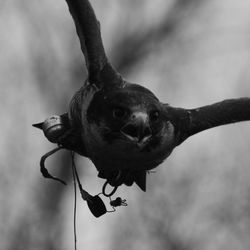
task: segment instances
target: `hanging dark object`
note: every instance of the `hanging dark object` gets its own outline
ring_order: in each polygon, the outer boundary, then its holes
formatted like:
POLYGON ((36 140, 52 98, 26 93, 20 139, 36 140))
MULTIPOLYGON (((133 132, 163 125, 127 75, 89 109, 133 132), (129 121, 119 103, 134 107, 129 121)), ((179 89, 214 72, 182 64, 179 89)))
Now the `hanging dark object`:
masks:
POLYGON ((72 157, 72 166, 74 182, 76 178, 78 185, 83 201, 84 199, 87 203, 88 207, 93 215, 98 218, 99 217, 107 213, 108 212, 112 212, 116 211, 114 207, 121 206, 127 206, 126 201, 127 200, 123 200, 119 197, 114 200, 111 200, 111 196, 114 194, 118 187, 114 187, 113 191, 111 193, 107 194, 105 190, 107 182, 104 184, 103 188, 103 192, 98 194, 98 195, 93 196, 91 195, 85 190, 83 188, 80 181, 76 167, 74 159, 74 152, 71 153, 72 157), (109 211, 106 208, 105 204, 101 198, 99 197, 102 195, 109 197, 110 201, 110 206, 114 209, 109 211))
MULTIPOLYGON (((96 167, 100 178, 106 179, 106 183, 116 188, 123 184, 130 186, 135 183, 144 191, 146 191, 146 173, 160 164, 169 156, 174 148, 179 145, 189 137, 204 130, 231 123, 250 120, 250 98, 243 98, 226 100, 210 105, 194 109, 175 108, 161 102, 151 91, 140 85, 125 81, 121 76, 112 66, 108 60, 102 42, 99 23, 88 0, 66 0, 71 14, 73 18, 80 41, 82 51, 85 58, 88 74, 88 78, 83 85, 72 98, 67 113, 57 116, 53 116, 40 123, 34 125, 42 130, 49 141, 58 144, 60 148, 68 149, 90 159, 96 167)), ((96 217, 103 215, 105 210, 99 196, 90 196, 88 206, 96 217)), ((44 155, 41 161, 41 169, 44 177, 64 182, 59 179, 50 175, 44 166, 44 161, 48 155, 44 155)), ((126 204, 121 199, 111 204, 126 204)))

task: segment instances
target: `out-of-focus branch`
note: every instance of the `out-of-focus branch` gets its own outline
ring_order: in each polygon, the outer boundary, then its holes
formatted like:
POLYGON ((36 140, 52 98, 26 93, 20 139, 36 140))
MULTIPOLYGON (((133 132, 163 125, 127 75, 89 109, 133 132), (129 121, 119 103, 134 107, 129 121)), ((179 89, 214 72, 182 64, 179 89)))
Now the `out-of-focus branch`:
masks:
POLYGON ((136 64, 147 56, 153 44, 160 44, 164 39, 169 38, 169 39, 173 38, 178 29, 186 18, 187 16, 191 15, 192 11, 197 9, 201 4, 202 6, 203 1, 193 0, 188 1, 184 0, 176 0, 171 9, 166 16, 161 22, 161 24, 144 30, 136 30, 132 33, 124 35, 114 47, 114 50, 119 52, 113 54, 117 55, 114 60, 116 68, 123 73, 123 72, 127 72, 136 64))

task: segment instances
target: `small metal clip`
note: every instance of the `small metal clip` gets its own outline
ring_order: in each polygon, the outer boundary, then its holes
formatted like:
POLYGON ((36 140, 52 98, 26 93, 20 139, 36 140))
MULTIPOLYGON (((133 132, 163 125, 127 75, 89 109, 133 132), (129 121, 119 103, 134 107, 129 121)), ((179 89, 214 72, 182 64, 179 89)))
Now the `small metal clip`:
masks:
POLYGON ((111 197, 116 191, 118 187, 118 186, 113 187, 113 190, 109 193, 106 192, 106 188, 109 183, 110 182, 106 181, 103 186, 102 189, 102 194, 107 197, 111 197))

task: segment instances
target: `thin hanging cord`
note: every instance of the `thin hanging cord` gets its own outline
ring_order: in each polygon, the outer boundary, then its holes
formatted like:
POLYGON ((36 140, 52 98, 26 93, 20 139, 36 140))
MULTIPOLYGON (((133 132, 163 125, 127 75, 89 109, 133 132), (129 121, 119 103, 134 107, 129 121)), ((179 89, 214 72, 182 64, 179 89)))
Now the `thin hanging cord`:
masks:
POLYGON ((44 177, 46 178, 50 178, 60 182, 65 185, 67 185, 66 182, 58 178, 51 175, 48 171, 45 166, 45 160, 50 156, 56 152, 62 149, 63 149, 63 147, 59 145, 58 147, 50 151, 41 157, 40 162, 40 170, 44 177))
POLYGON ((78 174, 74 160, 74 153, 72 150, 72 167, 74 171, 74 174, 76 178, 76 182, 77 181, 80 192, 83 199, 84 200, 88 200, 90 196, 82 187, 78 174))
POLYGON ((75 152, 71 151, 72 167, 72 173, 74 185, 74 217, 73 222, 74 220, 73 224, 74 228, 74 249, 77 250, 77 244, 76 227, 76 209, 77 201, 76 184, 76 175, 75 170, 74 157, 74 153, 75 152))
POLYGON ((82 190, 83 189, 81 184, 80 181, 76 168, 76 166, 74 160, 74 152, 72 152, 72 168, 73 166, 75 176, 80 190, 82 190))

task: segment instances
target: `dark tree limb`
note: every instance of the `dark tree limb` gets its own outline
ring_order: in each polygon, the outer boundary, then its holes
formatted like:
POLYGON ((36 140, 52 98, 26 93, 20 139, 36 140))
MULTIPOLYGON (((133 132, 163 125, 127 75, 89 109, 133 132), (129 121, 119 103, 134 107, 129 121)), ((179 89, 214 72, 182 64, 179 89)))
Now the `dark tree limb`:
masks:
POLYGON ((152 47, 158 47, 155 45, 160 44, 164 41, 168 41, 174 38, 178 31, 185 23, 186 19, 193 15, 194 10, 197 10, 203 2, 202 0, 188 0, 190 1, 182 0, 175 0, 171 9, 167 15, 163 19, 160 23, 155 26, 149 28, 143 29, 139 31, 138 29, 130 33, 123 33, 121 39, 115 42, 113 51, 117 51, 117 57, 115 54, 115 64, 117 68, 122 74, 125 72, 129 72, 135 65, 146 57, 152 49, 152 47))

